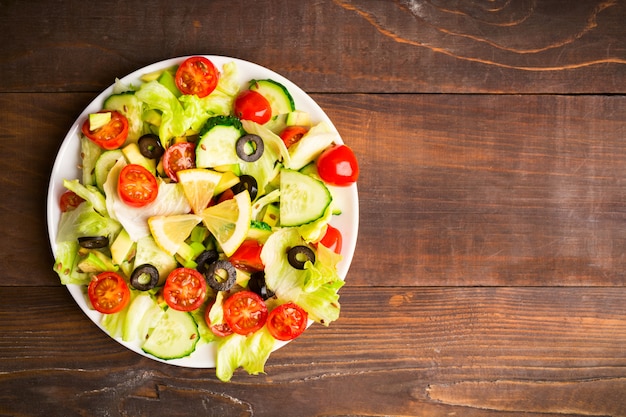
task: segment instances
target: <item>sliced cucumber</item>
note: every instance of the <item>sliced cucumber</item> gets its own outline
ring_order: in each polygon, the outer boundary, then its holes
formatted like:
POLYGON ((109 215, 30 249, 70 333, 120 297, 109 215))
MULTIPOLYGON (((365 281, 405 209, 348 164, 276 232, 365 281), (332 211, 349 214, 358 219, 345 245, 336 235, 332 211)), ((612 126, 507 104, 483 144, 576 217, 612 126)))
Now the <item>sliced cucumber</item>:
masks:
POLYGON ((108 174, 111 169, 120 158, 124 157, 123 152, 119 149, 115 149, 117 150, 112 150, 103 152, 100 156, 96 162, 95 167, 95 181, 97 186, 100 190, 104 190, 103 186, 107 178, 108 174))
POLYGON ((129 127, 128 140, 132 142, 136 142, 143 132, 143 123, 142 119, 143 109, 143 103, 135 96, 134 91, 128 91, 122 93, 110 95, 104 102, 103 107, 108 110, 114 110, 119 112, 127 118, 129 123, 129 127))
POLYGON ((279 82, 269 79, 262 80, 252 80, 250 84, 250 90, 256 91, 265 97, 269 101, 272 111, 273 116, 289 113, 295 111, 295 103, 293 98, 286 87, 279 82))
POLYGON ((312 222, 323 216, 327 207, 332 203, 332 196, 330 192, 323 182, 312 177, 293 170, 283 169, 280 174, 280 208, 279 213, 280 225, 285 227, 298 226, 312 222))
POLYGON ((142 347, 143 351, 152 355, 158 358, 167 360, 185 357, 194 352, 197 343, 200 337, 197 325, 193 318, 189 313, 175 310, 170 308, 163 315, 149 335, 142 347))
POLYGON ((152 264, 159 272, 159 281, 158 285, 163 285, 169 273, 175 269, 177 265, 175 257, 168 254, 159 247, 152 236, 146 236, 141 238, 137 241, 134 265, 137 267, 144 264, 152 264))
POLYGON ((152 327, 158 323, 164 313, 154 298, 148 293, 138 293, 131 302, 128 307, 127 314, 123 325, 122 338, 125 341, 132 341, 139 340, 143 341, 152 327))
POLYGON ((240 128, 230 125, 215 125, 202 135, 196 147, 196 166, 199 168, 211 168, 240 163, 236 150, 236 142, 243 134, 240 128))

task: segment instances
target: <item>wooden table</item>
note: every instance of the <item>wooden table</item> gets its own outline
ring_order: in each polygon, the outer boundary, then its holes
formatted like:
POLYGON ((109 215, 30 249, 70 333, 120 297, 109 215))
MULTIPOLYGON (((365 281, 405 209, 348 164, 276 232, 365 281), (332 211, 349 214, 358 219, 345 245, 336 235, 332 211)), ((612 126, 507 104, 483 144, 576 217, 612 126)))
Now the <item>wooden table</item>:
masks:
POLYGON ((4 2, 0 7, 0 28, 5 41, 0 49, 1 193, 0 415, 15 416, 139 416, 148 415, 283 416, 626 416, 626 28, 626 3, 620 0, 558 1, 421 1, 417 0, 223 1, 87 2, 70 0, 62 2, 4 2), (342 316, 328 328, 314 324, 304 335, 270 357, 262 376, 237 372, 230 384, 217 381, 213 370, 182 368, 156 362, 123 348, 86 318, 52 270, 53 258, 47 239, 45 198, 54 157, 67 131, 84 107, 116 78, 163 59, 194 54, 224 55, 255 62, 282 74, 303 88, 321 105, 360 160, 360 227, 356 253, 341 294, 342 316))

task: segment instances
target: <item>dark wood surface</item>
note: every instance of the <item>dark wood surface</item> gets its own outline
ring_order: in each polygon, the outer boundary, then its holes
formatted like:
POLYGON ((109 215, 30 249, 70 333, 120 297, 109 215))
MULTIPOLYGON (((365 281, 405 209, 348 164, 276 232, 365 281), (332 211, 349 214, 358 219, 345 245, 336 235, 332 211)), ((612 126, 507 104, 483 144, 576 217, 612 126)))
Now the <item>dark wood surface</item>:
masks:
POLYGON ((0 48, 0 155, 3 174, 0 181, 0 416, 141 416, 148 415, 277 416, 626 416, 626 1, 409 1, 325 0, 312 2, 278 1, 222 1, 88 2, 8 1, 0 3, 0 29, 5 40, 0 48), (52 163, 66 132, 86 105, 115 79, 158 60, 192 54, 226 55, 262 64, 294 81, 321 105, 360 160, 360 227, 356 253, 341 295, 342 315, 331 327, 312 326, 302 337, 270 356, 265 374, 253 377, 238 371, 230 383, 218 382, 212 370, 187 369, 155 362, 129 351, 107 336, 82 313, 52 270, 53 258, 48 244, 45 200, 52 163))

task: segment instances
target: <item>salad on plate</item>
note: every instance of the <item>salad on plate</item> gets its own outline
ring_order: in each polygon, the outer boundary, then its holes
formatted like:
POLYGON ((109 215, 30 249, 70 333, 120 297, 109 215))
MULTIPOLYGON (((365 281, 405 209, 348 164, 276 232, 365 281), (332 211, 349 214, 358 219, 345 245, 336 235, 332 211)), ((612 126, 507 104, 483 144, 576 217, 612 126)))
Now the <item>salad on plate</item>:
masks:
POLYGON ((313 321, 326 326, 340 317, 339 294, 355 247, 358 224, 358 201, 356 191, 359 168, 354 153, 343 142, 326 114, 303 91, 276 73, 246 61, 216 56, 191 56, 155 64, 117 81, 87 107, 63 142, 52 173, 48 201, 48 223, 56 273, 88 316, 112 337, 134 351, 157 360, 182 366, 215 368, 217 377, 227 382, 239 367, 251 374, 261 373, 271 352, 301 335, 313 321))

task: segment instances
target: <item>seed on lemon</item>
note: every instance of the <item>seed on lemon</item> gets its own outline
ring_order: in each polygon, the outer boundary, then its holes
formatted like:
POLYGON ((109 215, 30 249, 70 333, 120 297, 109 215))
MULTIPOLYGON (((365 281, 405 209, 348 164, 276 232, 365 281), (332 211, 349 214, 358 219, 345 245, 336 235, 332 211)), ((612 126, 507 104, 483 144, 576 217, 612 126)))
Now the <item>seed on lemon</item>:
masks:
POLYGON ((148 225, 154 239, 158 246, 171 256, 175 255, 183 243, 190 235, 194 227, 202 221, 202 217, 194 214, 179 214, 181 215, 159 216, 153 216, 148 219, 148 225))
POLYGON ((207 207, 213 195, 217 185, 220 181, 223 174, 212 170, 199 168, 194 168, 177 171, 178 182, 181 184, 185 195, 192 209, 193 213, 200 214, 203 209, 207 207))
POLYGON ((251 216, 252 210, 250 196, 247 191, 242 191, 233 197, 218 204, 204 209, 201 214, 202 220, 206 227, 213 235, 221 247, 226 256, 231 256, 237 249, 245 239, 250 229, 251 216))

